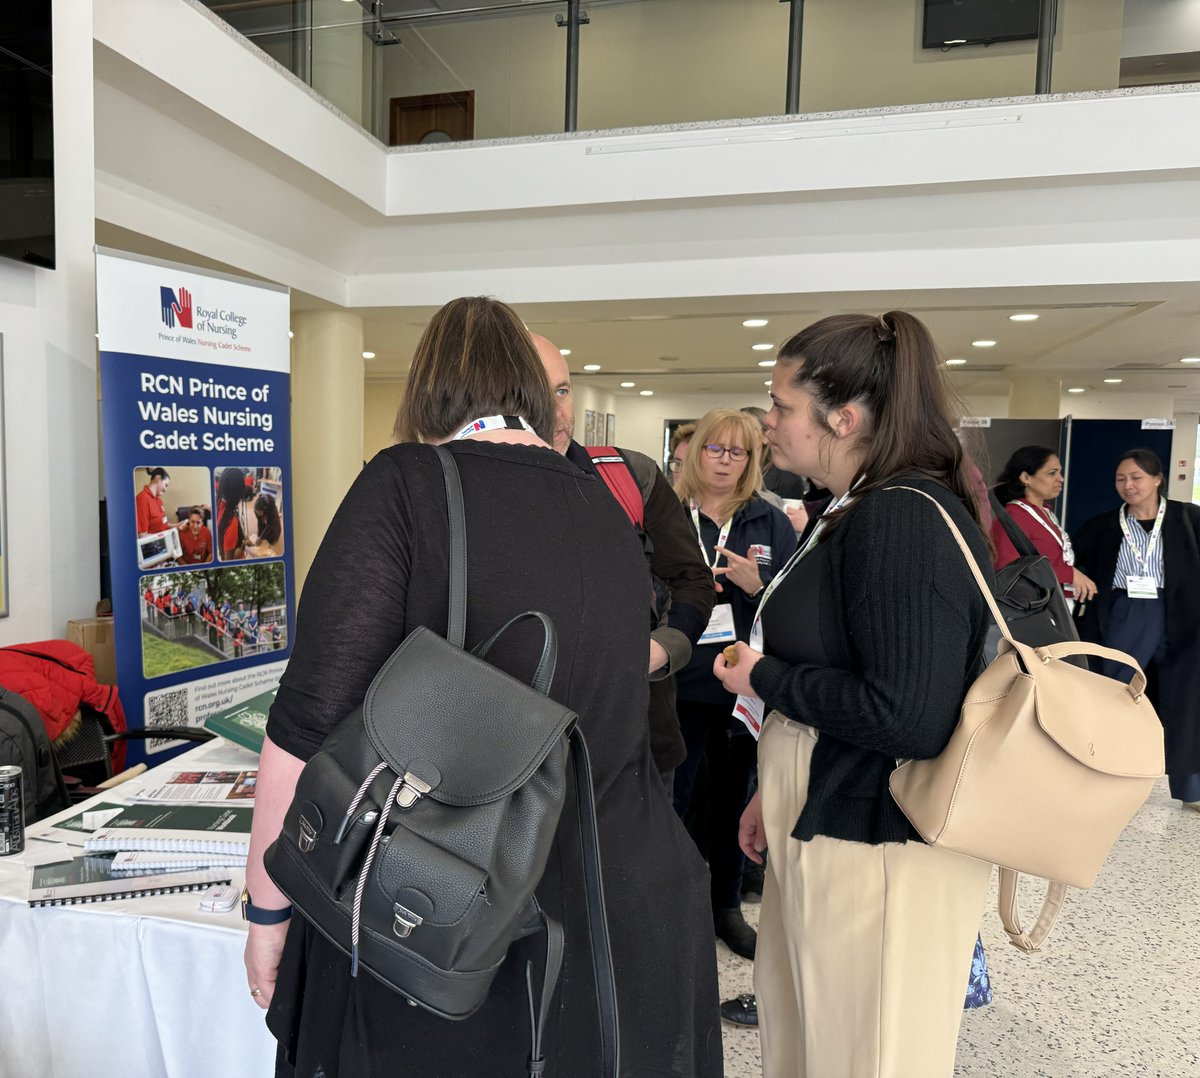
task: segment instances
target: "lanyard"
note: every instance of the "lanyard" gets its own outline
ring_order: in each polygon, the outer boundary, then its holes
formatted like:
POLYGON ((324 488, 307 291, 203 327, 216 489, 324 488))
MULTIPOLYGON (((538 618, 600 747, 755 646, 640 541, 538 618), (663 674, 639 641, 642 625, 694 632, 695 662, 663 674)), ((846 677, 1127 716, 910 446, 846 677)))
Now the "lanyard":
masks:
POLYGON ((1160 496, 1158 511, 1144 557, 1133 540, 1128 521, 1128 505, 1118 511, 1125 542, 1143 574, 1147 576, 1147 568, 1159 538, 1165 514, 1166 500, 1160 496))
POLYGON ((749 643, 751 647, 760 652, 763 650, 763 637, 761 620, 763 608, 773 593, 797 564, 813 549, 826 525, 828 516, 845 506, 851 499, 852 489, 842 495, 829 505, 802 546, 797 550, 765 588, 754 617, 749 643))
POLYGON ((713 561, 709 562, 708 554, 703 542, 698 507, 692 503, 689 508, 699 544, 701 555, 710 570, 716 568, 720 559, 720 552, 715 548, 722 548, 726 546, 732 523, 732 517, 720 528, 714 550, 713 561))
POLYGON ((1022 500, 1018 499, 1009 504, 1018 506, 1023 509, 1036 520, 1043 528, 1049 532, 1065 553, 1069 546, 1065 531, 1053 527, 1044 515, 1022 500))
POLYGON ((536 433, 523 417, 505 416, 496 416, 482 417, 468 424, 452 437, 452 441, 462 440, 474 434, 497 429, 522 429, 532 433, 536 433))

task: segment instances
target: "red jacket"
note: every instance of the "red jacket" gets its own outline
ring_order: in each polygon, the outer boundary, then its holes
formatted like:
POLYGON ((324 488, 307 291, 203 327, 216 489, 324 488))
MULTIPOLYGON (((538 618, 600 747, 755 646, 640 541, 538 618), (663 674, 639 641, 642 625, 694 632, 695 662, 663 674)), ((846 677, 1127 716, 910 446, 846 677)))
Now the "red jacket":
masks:
MULTIPOLYGON (((128 727, 116 687, 97 683, 92 656, 79 646, 64 640, 49 640, 0 648, 0 685, 25 697, 42 713, 49 737, 53 741, 61 735, 82 705, 87 705, 106 716, 115 732, 122 732, 128 727)), ((123 769, 125 753, 124 742, 116 742, 113 753, 116 770, 123 769)))

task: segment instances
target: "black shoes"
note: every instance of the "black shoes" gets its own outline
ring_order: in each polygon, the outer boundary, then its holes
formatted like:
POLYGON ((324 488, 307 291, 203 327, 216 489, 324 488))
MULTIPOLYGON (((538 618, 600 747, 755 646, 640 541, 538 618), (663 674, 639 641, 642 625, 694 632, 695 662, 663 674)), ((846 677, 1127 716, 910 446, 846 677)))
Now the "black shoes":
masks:
POLYGON ((714 924, 716 937, 726 943, 735 954, 747 959, 754 959, 756 940, 756 931, 747 924, 740 908, 714 910, 714 924))
POLYGON ((721 1003, 719 1009, 721 1018, 735 1025, 746 1027, 758 1027, 758 1019, 756 999, 754 994, 746 993, 721 1003))

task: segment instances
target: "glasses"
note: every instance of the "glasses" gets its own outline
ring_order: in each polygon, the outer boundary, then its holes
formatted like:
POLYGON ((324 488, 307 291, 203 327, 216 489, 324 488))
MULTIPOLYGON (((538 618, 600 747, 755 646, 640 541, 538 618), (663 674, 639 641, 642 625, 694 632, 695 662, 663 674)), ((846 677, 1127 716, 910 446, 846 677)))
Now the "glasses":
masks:
POLYGON ((711 459, 720 460, 727 454, 732 462, 743 462, 748 456, 748 450, 739 446, 732 447, 713 444, 703 446, 704 453, 711 459))
POLYGON ((668 471, 673 474, 681 472, 683 461, 677 458, 671 458, 668 463, 668 471))

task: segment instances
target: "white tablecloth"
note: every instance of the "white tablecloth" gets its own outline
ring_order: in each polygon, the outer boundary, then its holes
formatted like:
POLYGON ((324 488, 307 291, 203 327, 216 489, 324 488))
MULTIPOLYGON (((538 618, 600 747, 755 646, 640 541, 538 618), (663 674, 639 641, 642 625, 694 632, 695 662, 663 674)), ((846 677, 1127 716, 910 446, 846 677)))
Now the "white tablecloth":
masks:
MULTIPOLYGON (((63 907, 30 908, 26 903, 28 876, 25 854, 0 858, 0 1078, 256 1078, 273 1074, 275 1047, 260 1010, 249 997, 242 961, 245 933, 239 910, 219 915, 200 913, 198 892, 63 907)), ((245 768, 257 757, 221 740, 204 745, 164 766, 163 771, 195 766, 245 768)), ((234 885, 242 886, 242 872, 234 870, 234 885)))

